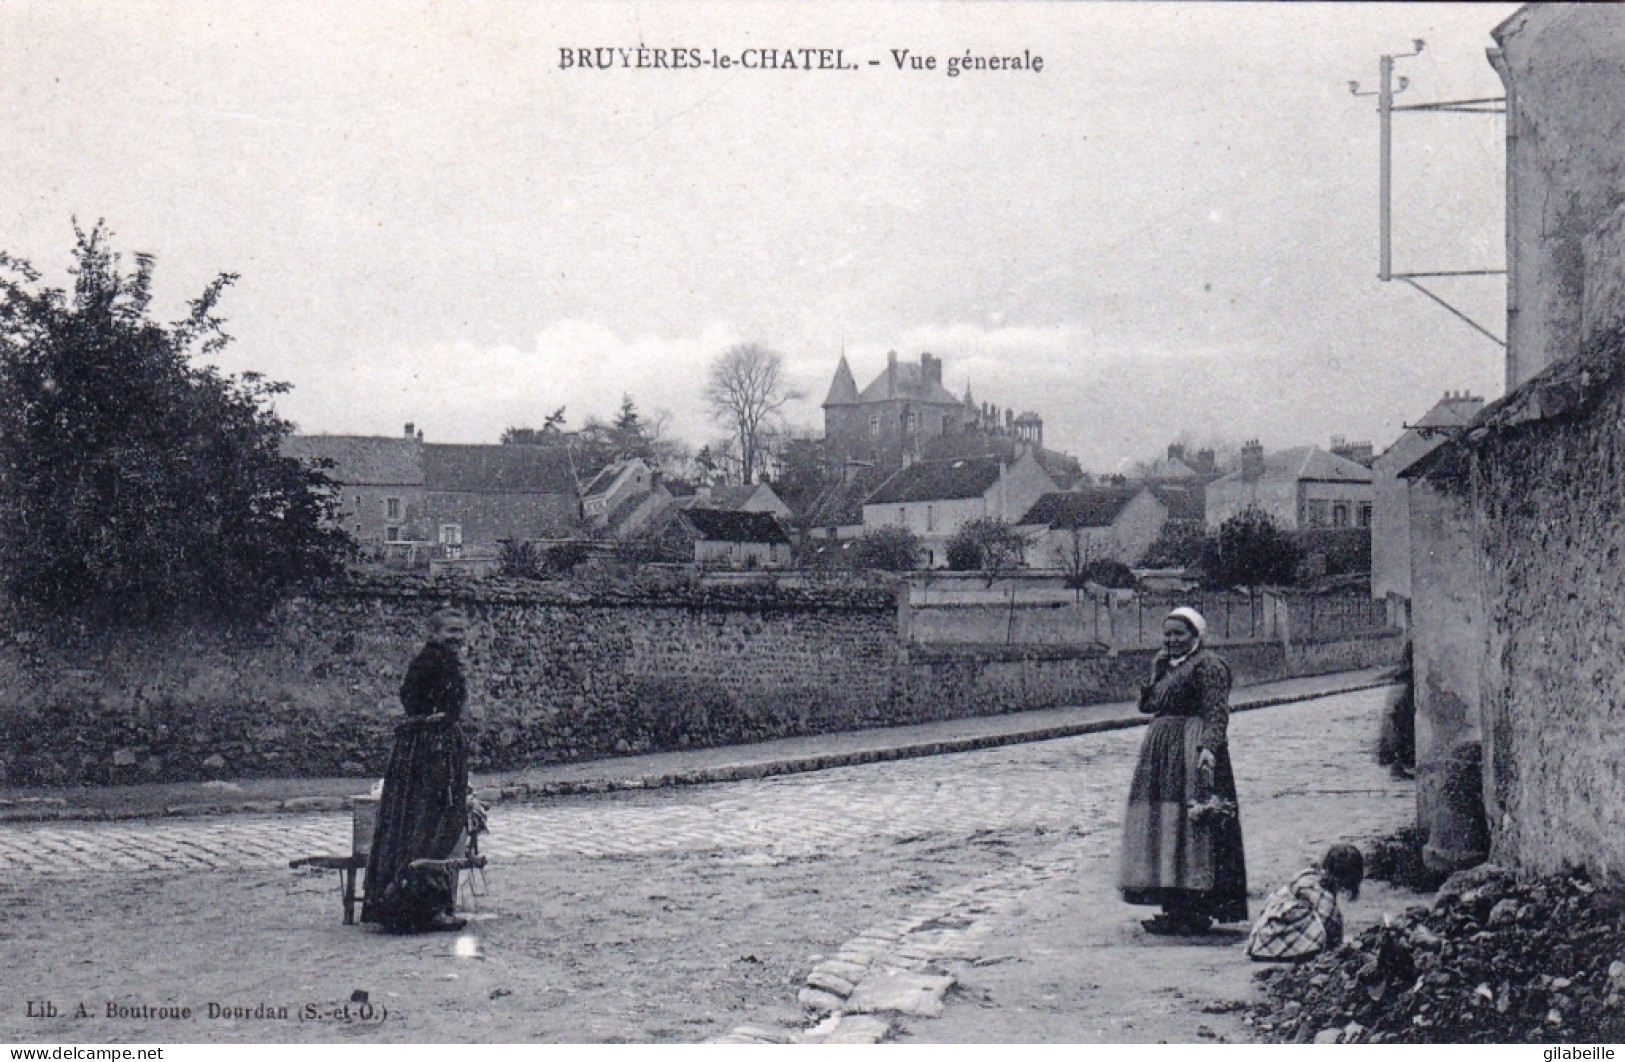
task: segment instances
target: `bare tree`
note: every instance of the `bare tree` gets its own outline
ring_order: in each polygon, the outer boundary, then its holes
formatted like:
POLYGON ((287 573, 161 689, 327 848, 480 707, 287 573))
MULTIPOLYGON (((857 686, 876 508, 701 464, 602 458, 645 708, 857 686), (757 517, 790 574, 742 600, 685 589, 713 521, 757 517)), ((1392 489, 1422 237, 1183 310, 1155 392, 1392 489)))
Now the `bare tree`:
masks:
POLYGON ((715 418, 729 427, 739 451, 742 483, 752 481, 775 416, 787 402, 803 397, 802 393, 787 388, 783 380, 783 357, 778 353, 753 342, 729 348, 712 363, 704 396, 715 418))

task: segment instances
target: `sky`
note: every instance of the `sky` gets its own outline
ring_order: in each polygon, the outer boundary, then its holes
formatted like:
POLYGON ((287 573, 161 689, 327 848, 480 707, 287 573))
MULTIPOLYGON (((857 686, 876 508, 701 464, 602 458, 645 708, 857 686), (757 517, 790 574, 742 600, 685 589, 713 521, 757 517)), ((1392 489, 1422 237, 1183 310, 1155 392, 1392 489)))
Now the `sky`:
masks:
MULTIPOLYGON (((220 306, 235 342, 214 359, 227 372, 254 370, 294 385, 278 406, 304 432, 395 434, 410 420, 433 442, 489 442, 564 405, 569 427, 613 415, 624 394, 695 446, 722 435, 700 397, 710 361, 747 340, 781 351, 796 399, 785 410, 791 428, 819 431, 822 400, 843 350, 861 388, 884 368, 887 353, 941 356, 949 390, 1044 417, 1046 442, 1105 472, 1157 455, 1174 438, 1283 447, 1343 436, 1385 447, 1447 390, 1502 393, 1503 351, 1405 285, 1377 280, 1378 127, 1374 99, 1351 96, 1349 81, 1374 88, 1380 54, 1425 50, 1399 62, 1407 103, 1502 94, 1484 51, 1514 5, 977 3, 226 3, 0 0, 0 247, 63 283, 78 222, 106 219, 119 250, 157 257, 156 311, 171 319, 220 271, 241 275, 220 306), (745 69, 766 49, 840 49, 840 70, 745 69), (732 68, 636 68, 638 45, 692 58, 732 57, 732 68), (946 73, 949 57, 1020 57, 1024 68, 946 73), (611 69, 563 67, 563 50, 617 48, 611 69)), ((1396 270, 1498 269, 1504 262, 1504 123, 1500 117, 1401 113, 1394 120, 1396 270)), ((1440 282, 1437 291, 1504 336, 1505 283, 1494 278, 1440 282)))

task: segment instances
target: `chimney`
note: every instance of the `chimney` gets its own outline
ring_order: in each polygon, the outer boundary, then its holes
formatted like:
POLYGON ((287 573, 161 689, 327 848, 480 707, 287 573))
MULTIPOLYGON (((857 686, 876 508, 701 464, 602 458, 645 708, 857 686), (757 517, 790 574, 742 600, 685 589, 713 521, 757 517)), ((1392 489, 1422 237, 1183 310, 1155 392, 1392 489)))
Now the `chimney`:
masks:
POLYGON ((415 437, 414 424, 413 422, 406 422, 404 428, 404 436, 409 439, 414 438, 415 437))
POLYGON ((1246 478, 1256 478, 1262 474, 1264 469, 1263 449, 1259 440, 1255 439, 1246 442, 1241 449, 1241 471, 1246 478))
POLYGON ((1005 410, 1005 428, 1012 431, 1014 422, 1014 410, 1008 407, 1005 410))
POLYGON ((921 353, 921 367, 922 383, 929 385, 934 383, 940 386, 942 382, 942 361, 929 353, 921 353))
POLYGON ((897 354, 895 350, 890 350, 887 356, 887 397, 895 397, 895 383, 897 360, 897 354))
POLYGON ((1170 461, 1174 461, 1185 462, 1186 450, 1184 445, 1179 443, 1173 443, 1168 445, 1167 450, 1167 456, 1170 461))

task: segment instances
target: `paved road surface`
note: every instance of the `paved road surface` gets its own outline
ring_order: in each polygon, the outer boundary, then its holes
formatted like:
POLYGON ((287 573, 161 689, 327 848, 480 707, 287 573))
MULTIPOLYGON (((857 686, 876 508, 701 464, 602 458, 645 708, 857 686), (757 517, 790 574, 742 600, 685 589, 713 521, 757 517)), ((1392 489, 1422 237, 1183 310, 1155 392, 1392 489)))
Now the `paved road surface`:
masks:
MULTIPOLYGON (((896 923, 971 884, 1014 905, 1041 880, 1063 880, 1080 859, 1109 858, 1141 730, 1128 730, 974 752, 735 783, 499 804, 491 814, 489 885, 469 945, 439 937, 395 937, 340 924, 331 874, 292 872, 289 857, 348 850, 349 814, 198 818, 0 826, 0 901, 12 912, 0 926, 0 962, 38 997, 103 1009, 108 1001, 177 1005, 342 1002, 360 987, 392 1007, 388 1021, 364 1029, 257 1020, 198 1022, 179 1030, 135 1022, 25 1019, 25 997, 0 1001, 0 1040, 465 1040, 702 1040, 745 1022, 805 1024, 797 995, 813 967, 871 927, 896 923)), ((1409 810, 1410 786, 1383 782, 1369 759, 1384 691, 1372 690, 1246 713, 1233 720, 1232 744, 1250 850, 1259 837, 1298 837, 1297 828, 1262 830, 1264 817, 1302 816, 1305 842, 1346 832, 1351 798, 1399 822, 1409 810)))

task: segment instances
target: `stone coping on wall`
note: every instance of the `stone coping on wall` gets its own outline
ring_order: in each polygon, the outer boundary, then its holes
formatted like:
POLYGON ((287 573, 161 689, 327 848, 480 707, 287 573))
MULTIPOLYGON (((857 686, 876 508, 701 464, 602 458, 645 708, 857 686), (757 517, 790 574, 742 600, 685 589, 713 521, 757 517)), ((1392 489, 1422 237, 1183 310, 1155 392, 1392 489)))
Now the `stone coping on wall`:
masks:
POLYGON ((990 662, 1055 660, 1104 658, 1113 655, 1106 646, 1096 643, 1077 645, 1039 643, 1024 644, 924 643, 908 646, 908 656, 910 663, 990 662))
POLYGON ((789 611, 844 609, 860 611, 889 611, 898 607, 896 589, 832 585, 823 587, 788 587, 772 584, 710 585, 679 580, 604 582, 568 579, 542 580, 499 578, 472 580, 446 576, 428 577, 413 574, 385 575, 366 573, 327 585, 307 595, 312 598, 349 598, 424 599, 458 605, 539 605, 561 607, 635 607, 789 611))

